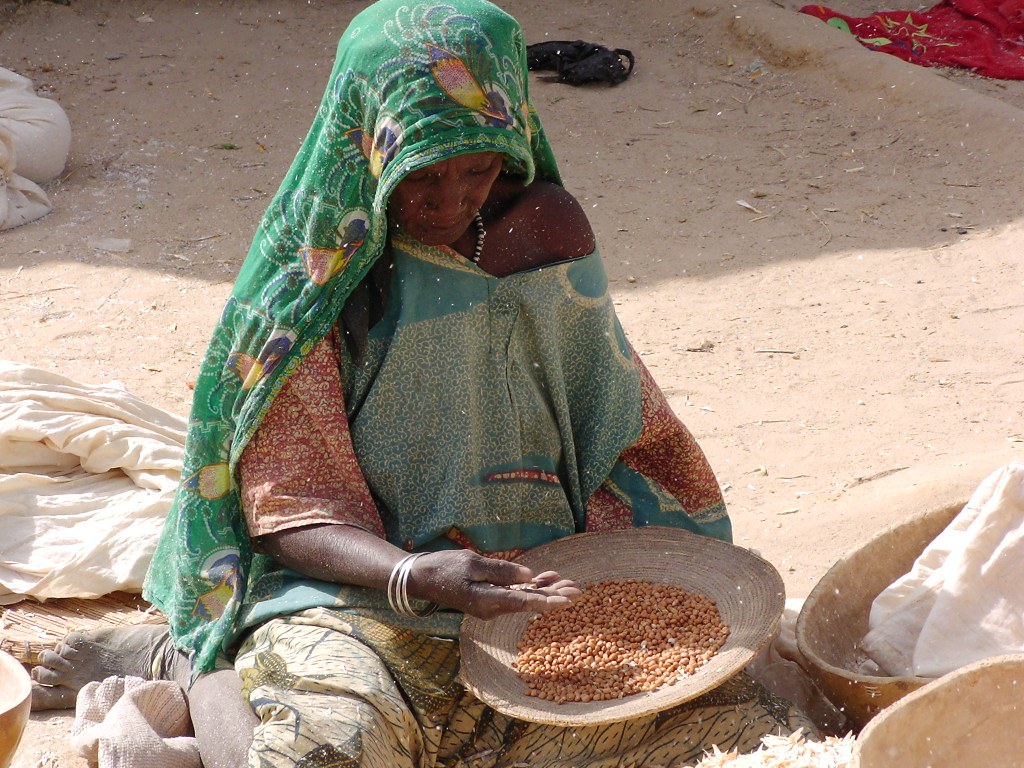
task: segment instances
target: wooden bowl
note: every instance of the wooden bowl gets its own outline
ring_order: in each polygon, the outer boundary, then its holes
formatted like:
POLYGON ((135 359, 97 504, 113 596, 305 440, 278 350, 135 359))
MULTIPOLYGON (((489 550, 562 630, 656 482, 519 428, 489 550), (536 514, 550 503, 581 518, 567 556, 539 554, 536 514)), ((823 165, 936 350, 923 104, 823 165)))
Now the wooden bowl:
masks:
POLYGON ((934 680, 888 708, 869 723, 857 738, 856 761, 858 768, 963 768, 977 766, 988 768, 1018 768, 1024 761, 1024 710, 1021 693, 1024 688, 1024 655, 1015 654, 989 658, 970 664, 934 680))
POLYGON ((966 499, 957 503, 945 505, 889 528, 834 565, 814 588, 804 603, 797 621, 796 638, 797 646, 810 667, 810 672, 831 702, 845 714, 854 730, 859 731, 879 712, 914 691, 931 682, 932 678, 870 676, 856 671, 866 656, 859 646, 867 632, 870 609, 875 598, 892 583, 910 570, 914 562, 927 546, 966 505, 966 499))
POLYGON ((31 699, 31 681, 27 671, 15 658, 0 650, 0 768, 8 768, 18 747, 30 715, 31 699))

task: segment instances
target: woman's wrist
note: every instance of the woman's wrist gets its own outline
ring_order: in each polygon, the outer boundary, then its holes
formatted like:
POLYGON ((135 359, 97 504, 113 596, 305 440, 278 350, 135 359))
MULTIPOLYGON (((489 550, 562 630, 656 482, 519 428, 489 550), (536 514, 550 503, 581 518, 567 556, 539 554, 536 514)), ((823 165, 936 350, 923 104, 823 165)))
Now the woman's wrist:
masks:
POLYGON ((435 602, 429 602, 423 607, 418 610, 412 605, 408 590, 409 578, 413 565, 417 559, 427 553, 413 553, 405 556, 395 564, 390 574, 386 590, 387 598, 390 606, 395 613, 402 616, 420 618, 428 617, 437 611, 440 606, 435 602))

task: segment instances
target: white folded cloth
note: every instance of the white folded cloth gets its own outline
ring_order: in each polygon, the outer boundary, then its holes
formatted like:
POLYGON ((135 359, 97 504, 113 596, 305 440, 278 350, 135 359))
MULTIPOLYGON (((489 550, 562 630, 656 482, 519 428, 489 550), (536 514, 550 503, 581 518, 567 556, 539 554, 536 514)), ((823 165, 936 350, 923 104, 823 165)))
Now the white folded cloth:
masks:
POLYGON ((89 386, 47 371, 0 360, 0 532, 0 606, 25 598, 98 597, 118 590, 139 591, 180 478, 186 425, 184 420, 145 403, 116 383, 89 386))
POLYGON ((76 704, 76 714, 69 742, 90 764, 100 768, 202 768, 197 742, 193 735, 186 697, 179 684, 168 681, 148 681, 135 677, 111 677, 99 682, 89 682, 79 692, 76 704))
POLYGON ((925 548, 910 571, 878 595, 872 605, 868 630, 861 647, 888 675, 937 677, 981 659, 1004 654, 1024 652, 1024 463, 1017 462, 1001 467, 984 480, 949 526, 925 548))

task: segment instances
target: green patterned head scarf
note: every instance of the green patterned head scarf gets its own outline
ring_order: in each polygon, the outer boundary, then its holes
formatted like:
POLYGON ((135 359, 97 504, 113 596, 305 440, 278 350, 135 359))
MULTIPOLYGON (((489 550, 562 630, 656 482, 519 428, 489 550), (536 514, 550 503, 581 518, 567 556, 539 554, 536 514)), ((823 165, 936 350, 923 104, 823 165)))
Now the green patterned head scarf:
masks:
POLYGON ((524 38, 516 20, 485 0, 416 1, 383 0, 368 7, 353 20, 340 41, 335 66, 312 127, 260 226, 213 337, 196 383, 181 485, 162 532, 143 594, 166 614, 178 648, 192 653, 195 671, 206 671, 238 635, 237 618, 257 568, 240 505, 234 470, 240 455, 287 378, 338 319, 347 298, 387 247, 387 203, 394 187, 411 171, 461 153, 491 151, 505 155, 505 171, 521 177, 525 185, 536 177, 560 183, 554 157, 529 102, 524 38))

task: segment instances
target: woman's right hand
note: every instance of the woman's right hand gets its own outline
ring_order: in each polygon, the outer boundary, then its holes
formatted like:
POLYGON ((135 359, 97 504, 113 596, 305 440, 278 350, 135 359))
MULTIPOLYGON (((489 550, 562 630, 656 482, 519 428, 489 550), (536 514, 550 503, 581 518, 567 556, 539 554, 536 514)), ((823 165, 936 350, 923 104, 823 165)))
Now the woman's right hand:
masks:
MULTIPOLYGON (((447 550, 423 554, 413 562, 406 589, 410 597, 438 603, 478 618, 487 619, 515 612, 544 612, 568 605, 581 595, 581 591, 576 584, 551 571, 535 575, 528 567, 508 561, 485 557, 468 550, 447 550), (528 587, 512 589, 513 585, 528 587)), ((395 565, 408 554, 370 532, 347 525, 320 524, 289 529, 262 536, 261 541, 266 551, 283 565, 313 578, 341 584, 353 584, 384 590, 395 565)))
POLYGON ((411 597, 438 603, 481 619, 489 619, 510 613, 527 612, 545 612, 569 605, 582 594, 575 582, 562 578, 557 572, 547 571, 536 575, 528 567, 508 561, 485 557, 468 550, 446 550, 428 553, 416 559, 409 576, 408 591, 411 597))

